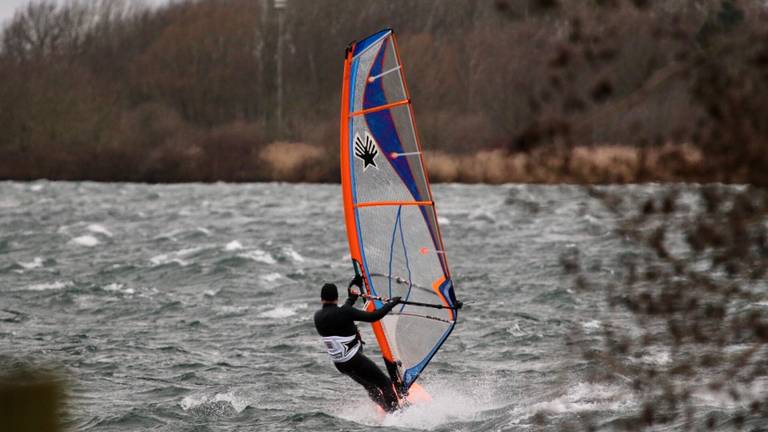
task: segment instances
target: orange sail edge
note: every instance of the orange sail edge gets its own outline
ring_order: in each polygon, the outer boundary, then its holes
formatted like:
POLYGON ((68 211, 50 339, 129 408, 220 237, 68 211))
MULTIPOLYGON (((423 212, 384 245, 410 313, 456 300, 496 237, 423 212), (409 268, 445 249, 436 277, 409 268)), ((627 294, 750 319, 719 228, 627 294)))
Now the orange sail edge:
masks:
POLYGON ((353 260, 361 263, 359 245, 354 216, 354 209, 351 180, 349 176, 350 170, 350 155, 348 151, 349 147, 349 124, 348 120, 349 106, 349 81, 353 49, 355 44, 351 44, 347 51, 344 65, 341 98, 340 144, 340 169, 342 190, 343 204, 349 249, 353 260))
MULTIPOLYGON (((347 49, 344 66, 341 100, 340 133, 340 164, 343 204, 347 236, 351 258, 363 271, 365 289, 367 293, 372 294, 367 277, 367 273, 364 267, 357 229, 352 187, 352 181, 350 177, 351 169, 349 134, 350 111, 349 102, 349 81, 354 49, 354 43, 347 49)), ((400 394, 402 378, 397 367, 388 341, 385 335, 384 330, 380 323, 373 323, 372 328, 381 351, 391 378, 396 384, 397 393, 400 394)), ((375 309, 374 302, 369 302, 367 308, 370 311, 375 309)))

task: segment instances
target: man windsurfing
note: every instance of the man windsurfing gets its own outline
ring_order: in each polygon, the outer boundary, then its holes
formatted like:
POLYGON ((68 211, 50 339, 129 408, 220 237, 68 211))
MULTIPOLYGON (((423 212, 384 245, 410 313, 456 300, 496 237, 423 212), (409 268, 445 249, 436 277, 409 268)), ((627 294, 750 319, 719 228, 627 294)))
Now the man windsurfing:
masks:
POLYGON ((314 318, 315 327, 320 335, 333 362, 337 369, 364 387, 372 400, 388 413, 399 409, 398 397, 391 381, 376 364, 363 354, 363 342, 354 321, 376 322, 386 315, 401 301, 401 297, 394 297, 380 309, 370 312, 357 309, 353 306, 361 293, 352 286, 362 287, 362 277, 358 274, 348 285, 348 298, 342 306, 338 307, 338 290, 336 285, 327 283, 321 288, 321 298, 322 308, 315 313, 314 318))

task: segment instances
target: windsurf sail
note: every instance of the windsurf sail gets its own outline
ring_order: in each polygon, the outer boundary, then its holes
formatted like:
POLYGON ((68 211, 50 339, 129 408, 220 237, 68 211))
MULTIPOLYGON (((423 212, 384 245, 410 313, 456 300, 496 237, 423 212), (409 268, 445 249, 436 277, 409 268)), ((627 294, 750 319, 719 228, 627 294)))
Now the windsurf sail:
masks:
MULTIPOLYGON (((394 33, 387 28, 351 45, 346 49, 342 90, 340 151, 343 200, 349 245, 355 272, 364 275, 365 289, 370 296, 390 297, 400 296, 404 300, 428 305, 403 304, 398 306, 382 320, 372 325, 390 376, 401 394, 405 394, 443 344, 456 324, 459 303, 456 299, 422 151, 414 121, 414 114, 394 33)), ((380 308, 385 304, 379 299, 369 301, 366 307, 371 310, 380 308)))

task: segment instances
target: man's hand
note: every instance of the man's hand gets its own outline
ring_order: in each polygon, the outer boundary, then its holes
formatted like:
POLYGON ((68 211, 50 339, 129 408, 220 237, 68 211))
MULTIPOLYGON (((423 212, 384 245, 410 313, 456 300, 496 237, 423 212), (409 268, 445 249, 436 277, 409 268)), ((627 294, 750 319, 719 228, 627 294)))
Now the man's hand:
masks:
POLYGON ((396 304, 400 304, 402 302, 402 298, 398 296, 399 297, 394 297, 390 299, 390 302, 396 304))
POLYGON ((358 274, 352 279, 349 285, 349 287, 356 286, 360 288, 362 288, 363 284, 363 280, 362 276, 358 274))
POLYGON ((348 290, 349 297, 350 296, 357 297, 360 295, 360 291, 358 289, 350 287, 348 290))

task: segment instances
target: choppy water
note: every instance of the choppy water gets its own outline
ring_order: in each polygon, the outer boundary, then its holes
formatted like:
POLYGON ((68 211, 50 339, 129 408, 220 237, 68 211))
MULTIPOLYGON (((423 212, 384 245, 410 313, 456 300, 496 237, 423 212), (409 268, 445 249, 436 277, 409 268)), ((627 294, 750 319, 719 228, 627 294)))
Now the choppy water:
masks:
MULTIPOLYGON (((589 415, 604 424, 637 406, 622 381, 595 384, 586 379, 589 366, 565 345, 565 336, 576 327, 588 335, 599 332, 600 322, 608 313, 601 294, 576 293, 560 265, 560 254, 579 247, 591 277, 605 281, 618 277, 615 257, 621 246, 609 215, 579 187, 440 185, 434 191, 459 297, 466 305, 456 330, 420 380, 434 400, 381 420, 361 388, 337 373, 322 350, 311 320, 323 281, 341 282, 351 276, 338 186, 273 184, 156 186, 125 184, 0 182, 0 370, 18 362, 58 368, 69 382, 68 427, 79 430, 128 431, 147 429, 170 431, 222 431, 369 430, 378 426, 400 430, 491 431, 533 428, 536 412, 545 412, 553 426, 589 415)), ((636 194, 653 194, 659 187, 632 188, 636 194)), ((369 327, 361 325, 365 338, 373 342, 369 327)), ((370 342, 367 354, 379 360, 370 342)))

